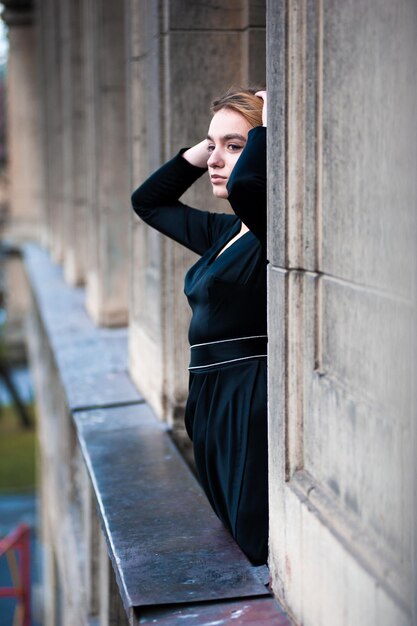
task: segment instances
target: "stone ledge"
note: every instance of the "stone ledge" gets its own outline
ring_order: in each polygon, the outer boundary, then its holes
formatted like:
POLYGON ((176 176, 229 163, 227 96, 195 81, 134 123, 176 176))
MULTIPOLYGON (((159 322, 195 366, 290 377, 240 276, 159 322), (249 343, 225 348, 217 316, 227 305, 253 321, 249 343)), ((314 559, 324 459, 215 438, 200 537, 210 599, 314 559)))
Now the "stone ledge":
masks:
POLYGON ((60 268, 52 264, 47 253, 33 244, 24 246, 25 264, 36 306, 38 319, 56 367, 69 415, 76 429, 78 440, 86 466, 123 604, 130 623, 173 624, 186 618, 199 626, 217 615, 222 624, 290 624, 261 579, 265 569, 252 566, 213 513, 199 485, 173 443, 165 426, 158 421, 131 382, 127 370, 127 329, 101 329, 94 326, 84 309, 84 291, 65 285, 60 268))
POLYGON ((242 599, 238 601, 230 601, 214 603, 207 603, 184 606, 151 608, 143 611, 140 618, 139 624, 157 624, 157 626, 202 626, 208 626, 212 625, 223 626, 230 624, 234 626, 292 626, 288 618, 274 598, 264 598, 242 599))
POLYGON ((65 284, 61 268, 52 263, 46 251, 33 244, 25 244, 23 248, 24 262, 31 287, 44 328, 60 375, 70 411, 84 410, 88 408, 143 402, 143 398, 133 384, 127 372, 127 328, 108 329, 96 327, 85 310, 85 289, 70 287, 65 284))
POLYGON ((147 405, 143 405, 77 413, 75 419, 79 440, 99 505, 100 515, 108 542, 110 555, 118 580, 123 602, 128 614, 140 607, 270 595, 257 576, 257 569, 251 565, 212 511, 200 487, 176 449, 162 424, 158 422, 147 405))

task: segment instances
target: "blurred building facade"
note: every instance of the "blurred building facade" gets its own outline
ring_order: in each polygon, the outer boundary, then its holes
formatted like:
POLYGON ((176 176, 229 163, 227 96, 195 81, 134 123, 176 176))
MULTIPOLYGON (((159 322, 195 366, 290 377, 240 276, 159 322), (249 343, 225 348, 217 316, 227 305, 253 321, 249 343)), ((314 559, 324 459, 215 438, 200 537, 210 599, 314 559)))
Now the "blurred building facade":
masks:
MULTIPOLYGON (((273 591, 297 624, 324 626, 370 624, 404 626, 416 623, 415 462, 416 451, 415 398, 416 211, 417 9, 413 0, 360 3, 320 0, 233 0, 229 2, 178 0, 6 0, 4 18, 9 27, 8 116, 11 219, 8 232, 15 240, 36 240, 62 268, 67 284, 85 292, 85 307, 97 327, 127 327, 130 376, 156 416, 183 438, 182 414, 187 393, 187 332, 189 313, 182 292, 183 276, 194 255, 142 225, 130 209, 130 194, 140 181, 181 147, 199 141, 207 130, 209 101, 232 85, 268 84, 269 304, 270 566, 273 591)), ((40 372, 37 391, 42 412, 68 421, 62 455, 51 457, 46 436, 41 441, 43 539, 46 549, 47 624, 54 625, 59 604, 63 623, 73 626, 101 614, 102 623, 121 623, 100 608, 82 556, 75 560, 69 553, 79 530, 68 509, 54 504, 69 482, 75 457, 82 484, 91 480, 70 433, 71 411, 40 372), (62 584, 74 578, 85 583, 62 584)), ((34 369, 46 371, 45 354, 55 355, 39 324, 32 326, 32 357, 34 369)), ((204 180, 185 196, 191 205, 219 210, 204 180)), ((108 548, 89 528, 90 548, 99 555, 108 548)), ((106 601, 110 607, 118 593, 115 584, 106 601)))

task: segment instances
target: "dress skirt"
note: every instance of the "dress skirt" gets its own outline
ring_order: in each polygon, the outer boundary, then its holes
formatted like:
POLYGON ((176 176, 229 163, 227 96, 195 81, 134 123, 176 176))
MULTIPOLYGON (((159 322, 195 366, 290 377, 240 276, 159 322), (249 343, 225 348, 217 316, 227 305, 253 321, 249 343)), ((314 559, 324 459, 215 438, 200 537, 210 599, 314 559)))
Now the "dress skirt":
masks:
POLYGON ((188 434, 192 440, 197 471, 203 488, 214 510, 252 562, 256 564, 266 563, 268 544, 268 473, 267 450, 267 381, 266 358, 251 358, 244 362, 234 363, 205 368, 190 373, 189 396, 186 407, 185 422, 188 434))

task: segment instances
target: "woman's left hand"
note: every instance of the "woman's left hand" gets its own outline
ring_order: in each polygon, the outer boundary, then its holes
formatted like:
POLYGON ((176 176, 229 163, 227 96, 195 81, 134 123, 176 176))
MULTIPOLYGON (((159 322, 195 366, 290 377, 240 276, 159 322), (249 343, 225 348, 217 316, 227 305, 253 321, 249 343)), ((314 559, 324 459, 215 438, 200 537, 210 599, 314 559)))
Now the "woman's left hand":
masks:
POLYGON ((256 96, 260 97, 263 101, 262 120, 263 126, 267 127, 267 92, 263 90, 262 90, 255 93, 256 96))

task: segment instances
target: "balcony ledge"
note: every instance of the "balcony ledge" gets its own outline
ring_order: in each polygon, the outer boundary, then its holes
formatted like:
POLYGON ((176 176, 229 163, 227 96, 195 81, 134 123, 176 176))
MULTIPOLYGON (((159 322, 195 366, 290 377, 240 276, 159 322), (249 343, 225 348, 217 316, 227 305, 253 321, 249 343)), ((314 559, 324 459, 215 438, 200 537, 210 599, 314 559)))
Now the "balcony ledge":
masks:
POLYGON ((210 624, 261 624, 289 626, 290 622, 267 588, 265 578, 265 569, 252 566, 212 511, 198 483, 173 443, 165 425, 158 421, 131 381, 127 369, 127 328, 109 329, 95 327, 84 308, 84 289, 66 286, 60 268, 53 264, 45 251, 34 244, 26 244, 23 251, 26 269, 41 325, 46 335, 62 384, 63 394, 74 425, 93 491, 124 608, 130 624, 181 624, 186 617, 188 626, 210 624))

